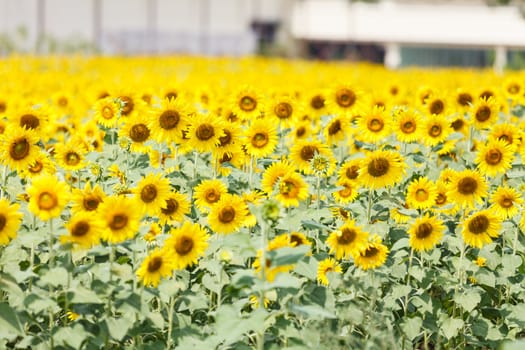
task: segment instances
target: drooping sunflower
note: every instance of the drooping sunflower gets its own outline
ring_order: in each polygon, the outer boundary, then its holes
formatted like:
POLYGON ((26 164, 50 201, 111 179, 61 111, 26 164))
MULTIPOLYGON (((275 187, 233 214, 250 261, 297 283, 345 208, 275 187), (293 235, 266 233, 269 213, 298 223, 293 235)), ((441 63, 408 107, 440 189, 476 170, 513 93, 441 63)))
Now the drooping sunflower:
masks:
POLYGON ((140 114, 133 117, 125 118, 124 123, 118 132, 119 138, 129 138, 131 141, 130 148, 131 152, 146 153, 149 151, 150 147, 145 144, 147 141, 151 140, 151 131, 148 126, 148 119, 144 115, 140 114))
POLYGON ((333 232, 327 237, 326 243, 330 249, 329 254, 335 254, 336 259, 347 259, 356 254, 363 249, 367 247, 368 241, 368 233, 364 232, 360 227, 356 226, 354 220, 347 220, 339 230, 333 232))
POLYGON ((491 203, 490 210, 497 216, 504 220, 511 218, 518 214, 521 208, 523 201, 521 194, 514 188, 507 186, 499 186, 494 193, 490 196, 489 203, 491 203))
POLYGON ((466 169, 453 175, 451 182, 448 186, 447 197, 452 203, 455 203, 462 207, 474 207, 475 203, 481 203, 483 198, 487 196, 487 190, 488 186, 486 180, 481 176, 479 172, 470 169, 466 169))
POLYGON ((492 176, 505 173, 509 169, 511 168, 514 157, 514 152, 511 146, 504 140, 495 139, 487 142, 486 144, 480 146, 476 157, 475 162, 481 174, 492 176))
POLYGON ((491 97, 487 98, 480 98, 474 102, 470 110, 471 119, 475 128, 480 129, 487 129, 494 125, 498 120, 498 113, 500 109, 499 104, 495 98, 491 97))
POLYGON ((102 221, 104 226, 104 229, 101 235, 101 238, 106 241, 115 244, 120 243, 132 238, 138 233, 140 226, 140 221, 142 217, 142 211, 140 206, 136 199, 127 197, 123 195, 113 195, 105 198, 103 202, 99 206, 97 213, 102 221))
POLYGON ((401 108, 397 110, 394 116, 394 120, 392 124, 392 128, 395 134, 397 139, 401 142, 409 143, 417 141, 421 138, 421 132, 423 127, 422 123, 422 119, 420 115, 417 111, 411 109, 405 108, 401 108))
MULTIPOLYGON (((298 170, 302 171, 306 174, 313 174, 314 172, 311 165, 311 161, 318 153, 318 155, 332 159, 334 158, 332 153, 328 146, 317 140, 300 140, 294 144, 290 151, 289 158, 294 166, 296 166, 298 170)), ((330 176, 335 169, 331 169, 331 171, 325 175, 330 176)))
POLYGON ((261 183, 261 189, 269 195, 271 195, 279 178, 290 172, 293 172, 297 169, 292 165, 285 159, 277 162, 272 163, 271 165, 266 168, 262 176, 261 183))
POLYGON ((188 117, 191 111, 183 99, 166 99, 168 98, 162 100, 161 105, 156 108, 151 109, 150 116, 147 121, 148 127, 151 130, 152 136, 158 143, 180 143, 182 135, 182 130, 186 128, 189 122, 188 117))
POLYGON ((80 212, 95 212, 107 196, 99 185, 97 183, 93 188, 89 181, 85 184, 84 189, 73 189, 72 198, 72 203, 71 210, 73 214, 80 212))
POLYGON ((361 166, 359 170, 358 181, 365 187, 371 189, 375 189, 392 186, 401 181, 405 172, 406 165, 402 157, 398 152, 389 150, 377 150, 367 154, 365 158, 361 161, 361 166))
POLYGON ((218 233, 227 234, 237 231, 242 227, 246 219, 246 217, 249 213, 248 208, 244 200, 240 196, 228 194, 223 194, 219 201, 212 205, 208 218, 208 224, 213 231, 218 233))
POLYGON ((0 201, 0 246, 7 245, 10 241, 16 237, 17 233, 22 221, 23 215, 19 210, 21 206, 17 203, 10 204, 8 200, 3 197, 0 201))
POLYGON ((192 148, 200 152, 210 152, 214 150, 216 146, 220 145, 220 137, 224 136, 223 131, 225 123, 221 118, 212 114, 197 114, 190 120, 190 125, 187 130, 187 136, 189 139, 189 143, 192 148))
POLYGON ((139 280, 146 286, 157 287, 160 282, 161 278, 168 278, 172 275, 175 268, 175 263, 173 257, 167 256, 162 249, 157 248, 150 253, 145 259, 137 271, 136 274, 139 280))
POLYGON ((426 177, 420 177, 420 178, 413 180, 410 184, 407 189, 406 201, 409 207, 417 209, 428 209, 434 205, 438 194, 437 189, 434 183, 426 177))
POLYGON ((27 190, 30 197, 28 209, 42 220, 45 221, 60 215, 62 211, 69 201, 70 197, 70 193, 68 189, 68 185, 64 182, 58 180, 54 175, 43 174, 33 179, 31 184, 27 190))
POLYGON ((276 127, 264 119, 252 120, 250 127, 246 130, 244 135, 245 139, 244 146, 248 155, 256 158, 260 158, 268 156, 272 154, 276 147, 278 142, 278 135, 276 127))
POLYGON ((337 204, 345 204, 353 201, 357 198, 358 192, 359 187, 357 182, 353 181, 344 180, 340 180, 336 182, 336 186, 341 187, 343 189, 335 190, 332 194, 337 204))
POLYGON ((409 241, 410 247, 416 251, 426 251, 430 250, 442 239, 445 227, 442 221, 436 217, 425 214, 423 217, 417 218, 408 231, 410 237, 409 241))
POLYGON ((253 120, 260 117, 261 113, 265 110, 265 101, 263 95, 255 88, 251 86, 242 86, 239 90, 231 95, 230 108, 233 113, 238 117, 244 120, 253 120))
POLYGON ((94 114, 94 120, 99 124, 107 128, 117 127, 120 115, 120 103, 112 97, 105 97, 105 98, 97 100, 93 106, 94 114))
POLYGON ((299 206, 299 202, 305 200, 308 196, 309 192, 308 185, 301 175, 295 172, 290 172, 279 178, 276 186, 277 190, 274 198, 281 203, 284 207, 299 206))
POLYGON ((95 213, 93 212, 80 211, 72 215, 70 219, 66 224, 68 234, 60 236, 61 243, 72 243, 75 248, 80 248, 87 249, 97 245, 100 241, 100 236, 103 230, 103 224, 95 213))
POLYGON ((355 137, 360 141, 368 143, 375 144, 382 142, 385 138, 389 136, 391 132, 391 118, 383 107, 374 106, 370 111, 363 112, 357 120, 357 128, 358 132, 355 137))
POLYGON ((337 261, 332 258, 327 258, 319 262, 317 272, 317 281, 321 284, 325 286, 329 285, 328 273, 334 273, 341 274, 342 270, 341 266, 337 262, 337 261))
POLYGON ((222 181, 217 179, 211 180, 204 180, 198 185, 194 188, 194 192, 193 196, 195 204, 200 211, 207 212, 211 206, 220 200, 221 196, 227 193, 228 189, 222 181))
POLYGON ((496 216, 490 209, 487 210, 483 210, 473 214, 462 223, 462 237, 466 244, 478 248, 482 248, 483 245, 491 243, 493 238, 499 237, 501 225, 501 219, 496 216))
POLYGON ((374 235, 374 237, 367 243, 365 247, 357 253, 353 255, 355 265, 360 268, 364 270, 373 269, 377 268, 383 265, 386 261, 389 250, 382 242, 380 237, 378 235, 374 235))
POLYGON ((186 214, 189 214, 190 210, 190 203, 186 196, 186 195, 175 191, 171 191, 167 197, 165 205, 161 207, 160 212, 158 214, 159 220, 161 224, 169 224, 173 222, 182 222, 186 214))
POLYGON ((26 170, 29 167, 35 162, 41 153, 38 145, 39 139, 35 131, 28 129, 24 129, 17 127, 13 127, 9 132, 3 134, 0 140, 0 155, 3 163, 9 167, 9 168, 18 172, 26 170))
POLYGON ((152 216, 158 215, 163 207, 164 208, 170 192, 170 183, 168 179, 163 177, 162 174, 156 174, 150 173, 138 182, 136 187, 133 191, 138 201, 142 207, 143 213, 152 216))
POLYGON ((424 143, 428 146, 435 146, 445 141, 449 135, 453 132, 453 130, 450 123, 444 115, 433 115, 425 119, 422 135, 424 143))
POLYGON ((54 157, 58 165, 62 167, 64 170, 73 171, 79 170, 85 168, 86 164, 85 159, 88 152, 87 148, 85 148, 83 144, 79 142, 77 138, 73 138, 70 142, 66 143, 58 143, 54 145, 55 150, 54 157))
POLYGON ((208 246, 209 235, 206 230, 206 229, 199 225, 185 221, 181 227, 170 230, 170 237, 166 240, 163 248, 166 256, 171 256, 174 260, 176 270, 177 269, 184 269, 187 267, 197 263, 199 258, 203 256, 208 246))

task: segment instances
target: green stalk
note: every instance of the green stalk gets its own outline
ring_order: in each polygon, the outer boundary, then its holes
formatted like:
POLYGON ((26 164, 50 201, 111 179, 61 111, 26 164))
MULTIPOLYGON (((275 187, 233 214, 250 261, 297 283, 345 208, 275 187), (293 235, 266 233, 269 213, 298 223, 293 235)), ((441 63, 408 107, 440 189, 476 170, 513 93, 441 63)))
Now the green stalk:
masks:
POLYGON ((371 212, 372 202, 373 190, 371 189, 369 189, 368 199, 367 212, 367 223, 371 223, 371 212))
POLYGON ((172 335, 173 323, 174 303, 174 297, 170 297, 169 303, 168 316, 168 320, 167 341, 167 349, 171 349, 173 345, 172 335))
MULTIPOLYGON (((412 266, 413 258, 413 253, 414 251, 412 247, 410 250, 409 261, 409 263, 407 273, 407 279, 406 284, 409 288, 410 286, 410 270, 412 266)), ((407 316, 409 297, 410 292, 407 288, 407 292, 405 296, 404 311, 404 316, 407 316)))

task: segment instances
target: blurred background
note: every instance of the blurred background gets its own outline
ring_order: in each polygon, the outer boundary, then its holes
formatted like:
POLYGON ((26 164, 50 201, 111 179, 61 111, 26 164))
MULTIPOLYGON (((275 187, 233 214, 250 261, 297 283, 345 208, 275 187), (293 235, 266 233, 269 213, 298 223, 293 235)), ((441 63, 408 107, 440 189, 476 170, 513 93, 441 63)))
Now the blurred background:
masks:
POLYGON ((420 66, 492 67, 496 70, 525 68, 525 0, 417 0, 352 1, 348 0, 0 0, 0 56, 16 53, 48 54, 65 53, 120 55, 190 54, 195 55, 227 56, 258 55, 327 60, 367 61, 384 64, 389 67, 420 66))

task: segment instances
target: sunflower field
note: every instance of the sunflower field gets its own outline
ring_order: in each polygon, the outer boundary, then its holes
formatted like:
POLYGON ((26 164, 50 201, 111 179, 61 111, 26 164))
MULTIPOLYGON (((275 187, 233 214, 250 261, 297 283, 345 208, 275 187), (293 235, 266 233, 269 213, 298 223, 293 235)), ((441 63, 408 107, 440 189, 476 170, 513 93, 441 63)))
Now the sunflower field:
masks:
POLYGON ((251 58, 156 57, 112 58, 10 56, 0 64, 0 349, 512 349, 525 346, 525 237, 524 191, 525 187, 525 72, 509 72, 501 75, 479 70, 388 70, 374 65, 251 58))

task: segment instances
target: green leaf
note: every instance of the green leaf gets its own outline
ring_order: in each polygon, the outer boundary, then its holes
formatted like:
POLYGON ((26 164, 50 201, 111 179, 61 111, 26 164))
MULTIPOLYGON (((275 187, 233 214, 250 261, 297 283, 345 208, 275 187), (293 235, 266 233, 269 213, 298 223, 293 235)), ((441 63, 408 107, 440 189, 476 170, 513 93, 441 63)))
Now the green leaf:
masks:
POLYGON ((335 319, 336 315, 332 312, 331 312, 320 306, 315 304, 307 305, 299 305, 289 304, 288 307, 290 311, 301 314, 306 317, 317 319, 335 319))
POLYGON ((23 332, 21 324, 15 311, 6 303, 2 302, 0 305, 0 338, 5 338, 10 339, 15 337, 18 335, 23 335, 23 332))
POLYGON ((508 341, 503 343, 500 349, 503 350, 521 350, 525 349, 525 340, 516 340, 512 341, 508 341))
POLYGON ((60 344, 73 347, 75 349, 80 349, 83 342, 87 339, 92 336, 89 332, 85 331, 84 327, 81 324, 77 323, 70 327, 60 327, 54 335, 54 340, 56 344, 60 344))
POLYGON ((333 230, 329 227, 323 224, 316 222, 312 220, 302 220, 301 222, 302 226, 306 229, 310 229, 323 230, 330 231, 333 230))
POLYGON ((461 328, 464 326, 464 322, 462 319, 454 318, 448 318, 443 321, 441 328, 444 336, 448 339, 450 339, 456 336, 461 328))
POLYGON ((110 336, 117 341, 121 341, 125 336, 132 325, 133 321, 124 317, 119 319, 112 318, 108 318, 104 320, 108 329, 110 336))
POLYGON ((225 345, 228 345, 240 340, 241 340, 242 335, 251 331, 255 332, 260 331, 265 328, 265 319, 267 315, 266 311, 260 308, 256 310, 247 316, 243 315, 231 305, 223 305, 216 311, 215 333, 224 339, 225 345))
POLYGON ((44 273, 40 280, 45 285, 50 285, 55 287, 66 286, 68 282, 68 271, 64 268, 59 266, 51 269, 44 273))
POLYGON ((454 296, 454 301, 460 305, 465 311, 470 312, 480 303, 481 299, 481 297, 478 291, 474 290, 466 290, 465 293, 461 293, 454 296))
POLYGON ((502 262, 503 268, 501 272, 503 276, 511 276, 515 274, 516 273, 516 269, 522 264, 522 260, 520 256, 519 256, 506 255, 502 257, 502 262))
POLYGON ((421 332, 421 327, 423 323, 423 320, 419 317, 415 316, 417 317, 407 319, 403 322, 401 327, 403 331, 407 336, 409 340, 414 340, 421 332))
POLYGON ((310 247, 307 245, 301 245, 297 247, 285 247, 274 250, 268 252, 268 257, 271 261, 271 266, 273 267, 287 265, 295 264, 306 255, 310 251, 310 247))
POLYGON ((311 280, 316 280, 318 263, 317 260, 314 259, 310 257, 306 257, 306 258, 299 261, 296 266, 294 270, 296 273, 301 275, 311 280))
POLYGON ((222 285, 217 282, 215 278, 214 278, 209 274, 205 274, 202 278, 202 283, 204 287, 213 292, 218 293, 222 289, 222 285))
POLYGON ((409 270, 409 274, 413 277, 418 281, 421 282, 422 280, 425 276, 425 271, 419 266, 412 266, 409 270))
POLYGON ((89 289, 87 289, 81 286, 77 286, 73 291, 73 297, 71 301, 73 303, 97 304, 102 304, 104 303, 96 293, 89 289))

